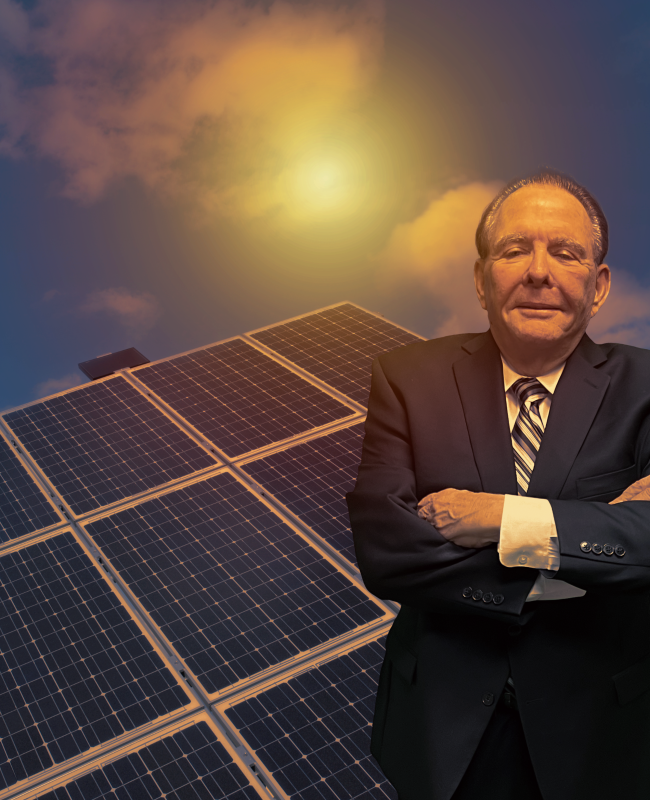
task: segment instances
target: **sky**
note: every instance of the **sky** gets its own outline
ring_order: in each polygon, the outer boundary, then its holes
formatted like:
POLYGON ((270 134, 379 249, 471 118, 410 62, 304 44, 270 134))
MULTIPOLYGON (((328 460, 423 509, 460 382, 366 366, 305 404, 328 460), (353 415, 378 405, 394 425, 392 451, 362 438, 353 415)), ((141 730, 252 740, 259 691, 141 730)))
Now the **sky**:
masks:
POLYGON ((501 185, 513 177, 547 165, 570 174, 595 194, 609 219, 613 293, 588 330, 594 339, 650 347, 650 282, 647 265, 650 103, 650 6, 640 2, 465 0, 282 0, 258 2, 247 0, 0 0, 0 265, 2 281, 0 410, 10 408, 85 382, 77 363, 133 345, 153 361, 342 301, 352 301, 427 337, 488 328, 473 289, 474 231, 482 210, 501 185))

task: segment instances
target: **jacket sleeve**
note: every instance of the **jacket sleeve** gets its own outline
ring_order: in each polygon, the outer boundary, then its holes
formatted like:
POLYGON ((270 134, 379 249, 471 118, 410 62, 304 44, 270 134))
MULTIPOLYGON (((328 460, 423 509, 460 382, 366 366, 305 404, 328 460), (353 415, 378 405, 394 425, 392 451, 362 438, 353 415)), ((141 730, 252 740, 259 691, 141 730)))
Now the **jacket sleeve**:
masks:
MULTIPOLYGON (((410 437, 418 434, 410 429, 403 396, 386 378, 379 358, 373 364, 373 373, 362 459, 355 488, 347 497, 358 564, 366 586, 376 596, 432 612, 481 615, 499 619, 520 620, 525 601, 537 575, 536 571, 520 568, 506 568, 500 563, 495 544, 479 549, 464 548, 447 541, 431 524, 417 517, 417 493, 410 437)), ((445 452, 431 453, 431 459, 445 459, 445 452)))
POLYGON ((572 500, 551 500, 560 549, 560 566, 557 577, 589 592, 614 593, 650 591, 650 502, 634 500, 613 505, 604 503, 572 500))

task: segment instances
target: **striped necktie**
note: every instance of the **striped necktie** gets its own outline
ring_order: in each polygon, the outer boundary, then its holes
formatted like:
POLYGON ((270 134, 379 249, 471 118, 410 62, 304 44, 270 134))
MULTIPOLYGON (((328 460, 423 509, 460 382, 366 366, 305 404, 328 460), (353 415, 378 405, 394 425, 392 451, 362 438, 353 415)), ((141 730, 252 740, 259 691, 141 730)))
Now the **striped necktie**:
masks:
POLYGON ((549 393, 536 378, 520 378, 510 387, 520 403, 520 409, 512 431, 512 440, 518 489, 518 495, 526 495, 543 433, 544 427, 539 410, 539 406, 542 401, 549 393))

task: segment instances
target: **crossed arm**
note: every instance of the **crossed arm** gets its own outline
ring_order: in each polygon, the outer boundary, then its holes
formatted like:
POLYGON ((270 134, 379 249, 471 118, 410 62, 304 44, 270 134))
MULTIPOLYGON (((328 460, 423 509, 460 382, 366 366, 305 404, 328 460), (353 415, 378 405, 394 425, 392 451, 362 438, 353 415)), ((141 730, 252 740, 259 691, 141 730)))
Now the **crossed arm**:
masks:
MULTIPOLYGON (((447 489, 427 495, 418 502, 418 516, 433 525, 443 537, 459 546, 467 548, 480 548, 499 541, 505 496, 486 493, 477 493, 466 490, 447 489)), ((637 481, 626 489, 619 497, 612 501, 609 505, 632 500, 650 500, 650 475, 637 481)))

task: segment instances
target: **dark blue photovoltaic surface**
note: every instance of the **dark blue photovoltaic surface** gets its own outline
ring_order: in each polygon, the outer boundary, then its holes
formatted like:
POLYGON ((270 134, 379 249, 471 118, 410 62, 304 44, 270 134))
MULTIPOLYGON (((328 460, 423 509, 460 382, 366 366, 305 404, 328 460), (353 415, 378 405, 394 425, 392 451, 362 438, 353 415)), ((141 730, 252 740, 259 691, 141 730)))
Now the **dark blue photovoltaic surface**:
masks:
POLYGON ((24 446, 76 514, 82 514, 216 464, 214 460, 122 377, 118 377, 105 382, 91 384, 73 392, 44 401, 8 414, 4 417, 24 446))
POLYGON ((351 415, 353 411, 241 339, 237 339, 133 371, 134 375, 207 438, 232 457, 242 454, 351 415))
POLYGON ((353 489, 361 456, 361 450, 365 424, 361 423, 304 443, 244 465, 242 469, 252 477, 259 485, 272 494, 298 517, 352 563, 356 565, 356 559, 350 526, 345 494, 353 489))
POLYGON ((190 703, 188 698, 72 535, 64 533, 0 557, 0 781, 2 789, 150 721, 190 703))
POLYGON ((349 304, 343 304, 336 307, 319 312, 251 334, 254 339, 359 403, 366 405, 370 387, 371 364, 373 359, 380 355, 403 345, 423 339, 391 323, 349 304))
POLYGON ((39 800, 156 800, 163 798, 170 800, 259 800, 259 796, 243 775, 207 723, 201 721, 136 752, 104 766, 64 786, 41 796, 39 800))
POLYGON ((388 800, 396 800, 397 795, 370 754, 370 734, 379 672, 383 658, 385 637, 371 643, 276 686, 227 710, 226 715, 238 729, 256 756, 269 771, 292 800, 388 800))
POLYGON ((15 539, 27 534, 60 522, 61 519, 46 499, 6 442, 0 438, 0 543, 15 539))
POLYGON ((145 502, 87 525, 87 531, 210 694, 385 615, 384 611, 227 472, 145 502))

